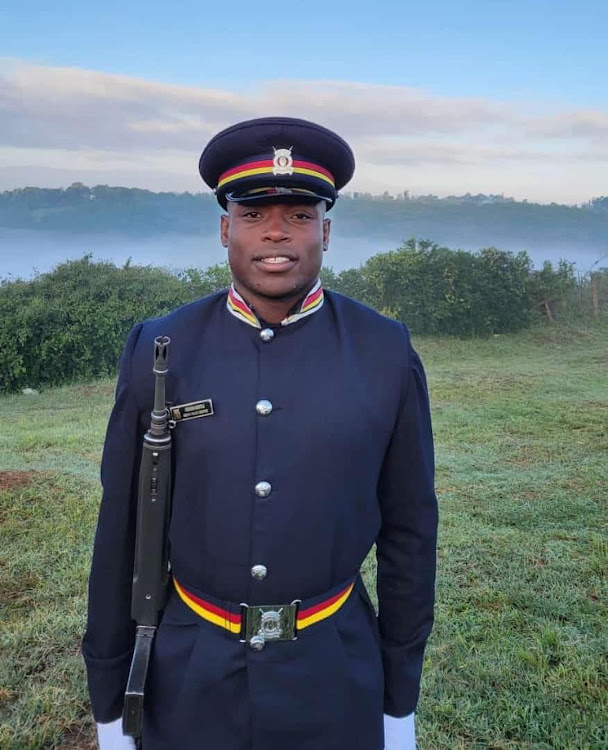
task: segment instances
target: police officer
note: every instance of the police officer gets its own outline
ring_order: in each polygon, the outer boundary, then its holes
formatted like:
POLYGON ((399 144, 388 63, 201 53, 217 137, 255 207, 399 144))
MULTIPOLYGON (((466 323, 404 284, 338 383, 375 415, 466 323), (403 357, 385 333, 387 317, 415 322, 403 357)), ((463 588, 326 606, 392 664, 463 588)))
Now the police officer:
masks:
POLYGON ((433 449, 425 375, 405 327, 352 300, 322 287, 318 276, 331 231, 327 213, 354 172, 353 152, 340 136, 312 122, 273 116, 239 123, 215 135, 201 155, 199 171, 226 212, 221 218, 221 241, 227 249, 233 286, 134 327, 126 342, 102 462, 103 491, 90 580, 88 625, 83 644, 92 704, 102 750, 133 747, 131 739, 122 736, 119 720, 134 640, 130 606, 139 450, 153 401, 151 354, 156 335, 171 337, 171 358, 166 397, 175 405, 210 399, 213 414, 179 423, 174 431, 174 496, 169 536, 173 587, 157 633, 146 691, 143 750, 325 750, 405 750, 415 747, 413 712, 417 703, 424 648, 433 620, 437 509, 433 481, 433 449), (373 544, 377 544, 379 613, 377 618, 358 571, 373 544))

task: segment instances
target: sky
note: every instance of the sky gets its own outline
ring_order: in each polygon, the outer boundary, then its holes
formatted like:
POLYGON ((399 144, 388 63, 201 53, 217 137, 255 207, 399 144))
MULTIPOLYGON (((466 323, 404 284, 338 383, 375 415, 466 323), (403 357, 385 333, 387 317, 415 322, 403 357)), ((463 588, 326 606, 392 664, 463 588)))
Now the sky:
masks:
POLYGON ((197 171, 198 155, 211 136, 225 126, 252 117, 282 114, 312 119, 338 131, 354 147, 358 167, 348 190, 378 193, 436 194, 493 193, 541 202, 580 203, 608 193, 608 0, 443 0, 359 3, 353 0, 314 4, 310 2, 214 3, 186 0, 171 5, 157 0, 93 3, 58 0, 54 3, 0 0, 0 191, 26 186, 65 187, 75 181, 173 191, 205 191, 197 171))

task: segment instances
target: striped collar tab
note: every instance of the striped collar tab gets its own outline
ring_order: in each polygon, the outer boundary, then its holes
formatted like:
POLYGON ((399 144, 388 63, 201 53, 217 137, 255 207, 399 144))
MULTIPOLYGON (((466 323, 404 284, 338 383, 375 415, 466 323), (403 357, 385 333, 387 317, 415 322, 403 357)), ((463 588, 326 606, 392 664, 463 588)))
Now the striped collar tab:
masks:
MULTIPOLYGON (((282 320, 280 325, 283 326, 289 325, 320 310, 324 302, 324 294, 320 280, 319 278, 297 309, 282 320)), ((262 323, 245 301, 232 285, 227 296, 227 309, 232 315, 253 327, 260 329, 262 328, 262 323)))

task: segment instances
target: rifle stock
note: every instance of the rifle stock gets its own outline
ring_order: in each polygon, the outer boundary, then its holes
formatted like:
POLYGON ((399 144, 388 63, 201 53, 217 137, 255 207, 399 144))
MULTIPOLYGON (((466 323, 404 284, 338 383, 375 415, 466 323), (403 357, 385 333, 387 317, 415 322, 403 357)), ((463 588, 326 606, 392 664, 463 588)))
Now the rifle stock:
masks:
POLYGON ((136 637, 133 656, 124 700, 122 722, 123 734, 138 738, 141 734, 141 730, 143 722, 143 706, 145 685, 149 664, 152 644, 157 627, 138 626, 136 630, 136 637))

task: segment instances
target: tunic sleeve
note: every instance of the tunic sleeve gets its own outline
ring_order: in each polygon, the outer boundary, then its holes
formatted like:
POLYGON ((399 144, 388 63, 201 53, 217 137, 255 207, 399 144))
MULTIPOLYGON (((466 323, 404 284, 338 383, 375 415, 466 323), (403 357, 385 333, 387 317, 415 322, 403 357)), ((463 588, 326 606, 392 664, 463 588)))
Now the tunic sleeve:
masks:
POLYGON ((399 413, 382 468, 379 484, 379 497, 382 519, 381 528, 377 541, 379 620, 385 678, 385 713, 394 716, 404 716, 414 711, 418 698, 425 644, 432 628, 433 620, 438 511, 434 485, 434 452, 427 387, 422 363, 410 344, 408 335, 408 360, 404 370, 399 413))
POLYGON ((137 324, 129 334, 122 357, 114 405, 110 418, 105 440, 101 469, 103 492, 94 545, 92 565, 89 581, 89 598, 87 627, 83 641, 83 654, 87 669, 89 692, 95 719, 99 722, 109 722, 120 716, 133 648, 135 629, 130 613, 136 519, 138 468, 140 459, 142 435, 139 426, 139 413, 131 380, 131 364, 133 352, 143 324, 137 324))

